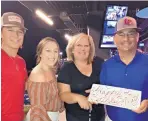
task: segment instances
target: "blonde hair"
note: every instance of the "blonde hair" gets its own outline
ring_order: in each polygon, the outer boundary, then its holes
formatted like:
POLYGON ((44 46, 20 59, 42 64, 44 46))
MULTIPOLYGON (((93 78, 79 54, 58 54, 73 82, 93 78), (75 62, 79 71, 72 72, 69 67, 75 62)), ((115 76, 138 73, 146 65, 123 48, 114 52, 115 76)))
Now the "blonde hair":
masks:
MULTIPOLYGON (((52 42, 56 43, 56 44, 58 47, 58 53, 59 53, 60 50, 59 45, 55 39, 50 37, 46 37, 42 39, 37 46, 36 53, 37 59, 36 60, 36 64, 39 64, 41 59, 40 55, 41 55, 43 49, 48 42, 52 42)), ((59 64, 60 60, 60 54, 58 54, 58 60, 57 61, 55 65, 55 68, 57 68, 59 64)))
POLYGON ((93 39, 91 36, 84 33, 81 33, 74 35, 70 41, 69 39, 69 42, 66 48, 67 58, 68 61, 74 61, 74 56, 72 52, 74 48, 74 46, 76 43, 77 42, 83 38, 87 38, 89 42, 90 46, 90 50, 88 58, 88 64, 89 64, 93 61, 95 54, 95 48, 94 44, 93 39))

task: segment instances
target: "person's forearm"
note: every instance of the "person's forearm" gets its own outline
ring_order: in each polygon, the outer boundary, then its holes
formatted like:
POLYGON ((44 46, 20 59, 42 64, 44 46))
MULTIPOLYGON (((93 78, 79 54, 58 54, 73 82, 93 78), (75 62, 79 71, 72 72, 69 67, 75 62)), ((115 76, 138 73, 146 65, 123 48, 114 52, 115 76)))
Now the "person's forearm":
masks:
POLYGON ((67 103, 70 104, 77 103, 77 99, 79 95, 80 96, 81 95, 69 92, 64 92, 60 94, 60 97, 62 101, 67 103))

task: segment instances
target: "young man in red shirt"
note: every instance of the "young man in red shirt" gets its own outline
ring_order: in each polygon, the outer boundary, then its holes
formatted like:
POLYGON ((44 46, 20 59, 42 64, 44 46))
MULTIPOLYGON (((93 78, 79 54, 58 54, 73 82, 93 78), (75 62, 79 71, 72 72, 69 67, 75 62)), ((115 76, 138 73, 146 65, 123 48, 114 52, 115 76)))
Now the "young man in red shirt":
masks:
POLYGON ((24 101, 25 79, 26 81, 27 76, 26 65, 24 59, 17 55, 19 48, 22 48, 22 46, 24 38, 25 33, 27 29, 24 26, 24 21, 22 17, 19 14, 11 12, 6 12, 8 13, 4 13, 1 19, 1 36, 2 40, 1 45, 2 43, 1 54, 1 59, 2 73, 1 78, 2 76, 1 83, 2 103, 1 102, 2 114, 2 121, 23 121, 24 115, 23 109, 24 101))

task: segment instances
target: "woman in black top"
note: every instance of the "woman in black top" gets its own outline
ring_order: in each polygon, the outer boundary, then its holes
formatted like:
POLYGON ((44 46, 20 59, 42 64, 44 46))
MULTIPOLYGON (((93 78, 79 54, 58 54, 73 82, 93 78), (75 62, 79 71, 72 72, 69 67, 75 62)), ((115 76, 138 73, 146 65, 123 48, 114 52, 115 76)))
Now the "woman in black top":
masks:
POLYGON ((94 58, 95 50, 93 41, 92 37, 87 35, 83 33, 79 33, 81 34, 76 35, 70 40, 68 45, 66 49, 68 61, 64 65, 61 69, 58 76, 58 85, 61 99, 65 102, 66 114, 67 121, 103 121, 104 115, 104 109, 103 105, 99 104, 100 105, 93 105, 89 102, 87 98, 89 95, 86 91, 91 88, 92 84, 99 84, 99 77, 101 65, 102 61, 98 59, 92 59, 94 58))

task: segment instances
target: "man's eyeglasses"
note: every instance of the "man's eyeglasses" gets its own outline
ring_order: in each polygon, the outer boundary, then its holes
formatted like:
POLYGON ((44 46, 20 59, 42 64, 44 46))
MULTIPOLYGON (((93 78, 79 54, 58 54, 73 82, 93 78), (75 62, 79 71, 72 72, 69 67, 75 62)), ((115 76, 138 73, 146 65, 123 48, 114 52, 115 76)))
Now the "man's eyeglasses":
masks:
POLYGON ((136 37, 135 36, 137 33, 137 31, 132 31, 127 33, 121 32, 117 32, 116 34, 121 37, 125 37, 126 36, 130 38, 136 37))

